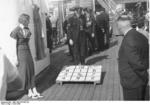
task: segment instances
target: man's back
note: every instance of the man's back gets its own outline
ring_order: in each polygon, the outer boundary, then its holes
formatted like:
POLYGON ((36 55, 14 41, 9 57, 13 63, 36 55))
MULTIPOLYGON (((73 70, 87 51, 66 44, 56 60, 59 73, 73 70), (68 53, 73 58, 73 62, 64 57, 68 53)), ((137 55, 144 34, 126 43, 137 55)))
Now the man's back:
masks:
POLYGON ((146 84, 148 79, 148 74, 147 70, 149 65, 149 47, 147 38, 140 33, 133 29, 131 29, 126 35, 123 40, 119 51, 119 71, 121 80, 121 84, 126 88, 136 88, 138 87, 146 84))
POLYGON ((96 16, 96 22, 98 27, 103 27, 104 28, 107 24, 108 21, 109 23, 109 18, 107 14, 104 12, 100 13, 102 14, 96 16))

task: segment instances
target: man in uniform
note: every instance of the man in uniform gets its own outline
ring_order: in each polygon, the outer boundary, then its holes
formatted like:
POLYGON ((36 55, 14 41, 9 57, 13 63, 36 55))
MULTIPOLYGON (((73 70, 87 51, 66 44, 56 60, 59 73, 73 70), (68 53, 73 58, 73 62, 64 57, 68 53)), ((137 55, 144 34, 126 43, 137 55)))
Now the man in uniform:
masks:
POLYGON ((74 11, 74 15, 68 19, 68 34, 69 44, 71 47, 73 52, 73 56, 75 64, 79 64, 80 59, 79 54, 79 50, 78 52, 79 46, 79 38, 78 40, 79 37, 80 23, 78 11, 78 8, 73 8, 72 11, 74 11))
POLYGON ((80 8, 79 13, 80 17, 79 15, 80 25, 79 36, 78 40, 79 38, 79 50, 78 48, 79 54, 80 62, 83 66, 85 63, 86 54, 87 44, 86 46, 87 42, 86 44, 87 39, 86 32, 85 33, 86 25, 86 18, 85 13, 83 9, 84 8, 80 8))
POLYGON ((52 47, 53 43, 52 38, 52 26, 50 18, 50 14, 49 16, 47 13, 45 13, 46 17, 46 24, 47 38, 47 45, 49 49, 50 54, 52 51, 52 47))
POLYGON ((96 19, 96 32, 98 44, 99 48, 98 46, 98 51, 103 51, 105 48, 105 41, 106 43, 105 39, 108 39, 106 37, 107 27, 109 30, 108 25, 108 21, 107 23, 108 19, 108 16, 104 13, 104 9, 102 8, 100 9, 95 13, 97 14, 96 19))
POLYGON ((105 46, 104 44, 105 49, 109 48, 110 39, 109 28, 110 28, 109 23, 109 16, 106 12, 104 8, 102 14, 103 15, 105 20, 104 29, 105 31, 104 36, 105 40, 104 42, 105 46))
POLYGON ((96 47, 95 44, 95 20, 93 15, 92 14, 90 9, 86 8, 85 10, 86 16, 86 31, 87 39, 88 47, 87 45, 88 49, 87 47, 88 51, 88 55, 90 55, 94 52, 96 47))
POLYGON ((68 38, 69 34, 70 28, 69 30, 70 27, 69 26, 68 19, 67 19, 64 21, 63 28, 65 35, 65 37, 67 37, 66 45, 67 43, 69 51, 68 57, 69 56, 73 57, 72 58, 71 62, 74 61, 73 53, 72 48, 72 47, 69 42, 69 36, 68 38))

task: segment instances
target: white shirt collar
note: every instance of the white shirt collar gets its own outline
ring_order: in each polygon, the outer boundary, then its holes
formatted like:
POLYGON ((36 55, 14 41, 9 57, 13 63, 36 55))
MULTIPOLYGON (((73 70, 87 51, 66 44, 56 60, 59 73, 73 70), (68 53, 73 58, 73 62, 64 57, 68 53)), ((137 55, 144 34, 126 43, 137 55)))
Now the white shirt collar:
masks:
POLYGON ((23 29, 24 29, 24 25, 23 24, 19 24, 19 27, 23 29))

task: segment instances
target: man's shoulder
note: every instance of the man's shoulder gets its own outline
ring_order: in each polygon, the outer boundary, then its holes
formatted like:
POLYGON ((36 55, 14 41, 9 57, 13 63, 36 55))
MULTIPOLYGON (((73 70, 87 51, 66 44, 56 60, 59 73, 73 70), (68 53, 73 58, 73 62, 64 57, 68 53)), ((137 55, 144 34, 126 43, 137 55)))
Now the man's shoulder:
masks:
POLYGON ((133 29, 129 31, 125 37, 125 41, 131 44, 140 43, 147 41, 147 40, 144 35, 143 35, 139 32, 134 29, 133 29))
POLYGON ((139 38, 145 38, 145 36, 141 33, 136 30, 136 29, 132 29, 127 33, 126 38, 136 38, 134 37, 139 38))
POLYGON ((125 39, 132 38, 137 37, 135 36, 141 34, 134 29, 131 29, 130 32, 129 30, 125 36, 125 39))

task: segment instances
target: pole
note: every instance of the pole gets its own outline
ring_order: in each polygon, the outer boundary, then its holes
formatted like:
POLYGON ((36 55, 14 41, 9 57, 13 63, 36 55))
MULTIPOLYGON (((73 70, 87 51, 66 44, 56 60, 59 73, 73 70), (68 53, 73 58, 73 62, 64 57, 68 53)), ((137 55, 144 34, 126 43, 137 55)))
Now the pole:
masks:
POLYGON ((149 2, 150 4, 149 0, 147 0, 147 12, 149 9, 149 2))
POLYGON ((95 12, 95 0, 93 0, 92 4, 93 6, 92 5, 93 11, 94 14, 95 12))

